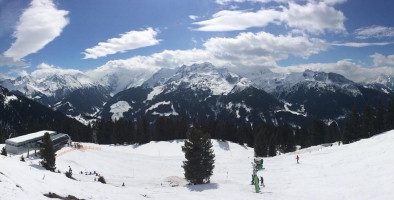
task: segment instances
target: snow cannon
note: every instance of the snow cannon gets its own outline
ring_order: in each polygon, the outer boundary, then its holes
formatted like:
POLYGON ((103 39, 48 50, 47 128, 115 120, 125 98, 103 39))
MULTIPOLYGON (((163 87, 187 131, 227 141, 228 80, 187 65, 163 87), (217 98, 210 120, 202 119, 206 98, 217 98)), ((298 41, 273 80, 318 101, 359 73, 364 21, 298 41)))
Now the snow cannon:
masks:
POLYGON ((254 175, 254 181, 255 189, 256 193, 259 193, 260 192, 259 181, 258 176, 256 175, 254 175))

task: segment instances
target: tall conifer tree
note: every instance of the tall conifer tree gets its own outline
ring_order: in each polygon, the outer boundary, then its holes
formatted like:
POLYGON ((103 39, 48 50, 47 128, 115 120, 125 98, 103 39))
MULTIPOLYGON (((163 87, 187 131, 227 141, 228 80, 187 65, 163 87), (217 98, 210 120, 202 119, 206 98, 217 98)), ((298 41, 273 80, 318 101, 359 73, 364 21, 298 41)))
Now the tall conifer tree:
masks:
POLYGON ((45 167, 48 170, 54 171, 56 167, 55 166, 56 159, 55 155, 56 156, 53 145, 52 141, 48 132, 46 132, 43 137, 42 142, 42 146, 40 151, 41 157, 43 160, 40 162, 44 168, 45 167))
POLYGON ((362 131, 362 138, 367 138, 373 135, 374 134, 373 127, 373 123, 374 119, 372 113, 371 108, 369 103, 368 102, 364 110, 363 115, 362 123, 361 127, 362 131))
POLYGON ((186 161, 183 162, 184 174, 186 178, 190 184, 201 184, 210 182, 210 178, 213 173, 215 157, 212 147, 212 143, 210 139, 209 134, 205 134, 200 130, 194 127, 191 127, 187 134, 187 139, 182 147, 182 150, 185 154, 186 161))

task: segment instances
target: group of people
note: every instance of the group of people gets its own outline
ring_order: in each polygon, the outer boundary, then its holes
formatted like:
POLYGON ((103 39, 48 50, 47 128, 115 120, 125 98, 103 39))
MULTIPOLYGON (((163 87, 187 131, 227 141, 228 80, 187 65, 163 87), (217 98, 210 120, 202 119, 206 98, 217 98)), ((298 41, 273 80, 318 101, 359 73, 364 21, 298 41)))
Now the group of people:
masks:
POLYGON ((81 174, 89 175, 102 176, 95 171, 93 172, 89 171, 91 172, 86 172, 84 174, 81 170, 80 173, 81 174))

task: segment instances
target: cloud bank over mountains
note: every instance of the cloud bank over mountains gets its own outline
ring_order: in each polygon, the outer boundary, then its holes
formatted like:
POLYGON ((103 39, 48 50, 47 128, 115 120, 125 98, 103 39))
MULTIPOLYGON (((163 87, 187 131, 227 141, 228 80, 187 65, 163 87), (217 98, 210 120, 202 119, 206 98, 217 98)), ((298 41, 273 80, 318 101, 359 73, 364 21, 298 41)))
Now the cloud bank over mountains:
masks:
POLYGON ((59 36, 65 27, 69 24, 69 20, 67 17, 68 11, 64 10, 60 10, 56 8, 55 4, 50 0, 33 0, 28 8, 23 12, 18 21, 14 32, 12 36, 16 39, 15 41, 8 50, 4 52, 5 56, 13 58, 14 61, 17 61, 26 56, 30 54, 35 53, 42 49, 49 43, 59 36))
MULTIPOLYGON (((44 60, 32 67, 38 70, 29 70, 31 74, 36 73, 54 72, 65 73, 72 72, 89 73, 94 76, 104 77, 106 73, 118 74, 123 77, 123 73, 152 73, 161 68, 172 68, 195 63, 209 62, 219 67, 226 67, 233 71, 254 72, 265 69, 289 72, 307 69, 340 73, 355 81, 362 81, 378 74, 393 74, 394 68, 394 55, 375 51, 365 56, 372 64, 367 64, 355 59, 350 60, 345 57, 327 62, 316 62, 314 58, 338 48, 355 48, 382 47, 394 44, 394 28, 389 26, 375 25, 369 25, 351 30, 347 30, 345 23, 349 20, 338 5, 346 3, 346 0, 295 0, 291 1, 279 0, 217 0, 212 3, 219 7, 203 15, 194 12, 186 13, 183 20, 178 23, 186 23, 188 33, 192 35, 190 39, 195 45, 191 47, 186 45, 179 48, 175 45, 168 45, 165 35, 170 32, 171 26, 158 26, 151 24, 125 29, 130 31, 103 37, 93 37, 95 46, 86 46, 78 50, 81 62, 87 62, 98 59, 94 66, 102 65, 96 68, 68 70, 53 66, 49 61, 44 60), (277 64, 290 59, 296 59, 303 64, 287 64, 283 66, 277 64), (155 50, 138 53, 145 47, 155 50), (126 53, 131 51, 137 56, 127 57, 126 53), (205 39, 196 35, 206 35, 205 39), (335 41, 337 35, 340 39, 335 41)), ((58 9, 58 5, 52 0, 32 0, 30 4, 22 13, 17 23, 13 34, 14 42, 0 57, 0 66, 20 67, 15 71, 22 75, 28 73, 23 70, 31 64, 26 63, 24 58, 39 51, 62 34, 63 30, 77 18, 71 18, 72 10, 58 9)))

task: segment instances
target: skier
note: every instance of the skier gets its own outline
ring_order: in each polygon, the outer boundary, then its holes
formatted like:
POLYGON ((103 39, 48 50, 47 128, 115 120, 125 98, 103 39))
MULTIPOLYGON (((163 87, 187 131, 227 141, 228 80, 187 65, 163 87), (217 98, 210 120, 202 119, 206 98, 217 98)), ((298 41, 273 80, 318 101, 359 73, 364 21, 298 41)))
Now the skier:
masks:
POLYGON ((254 175, 252 173, 251 177, 252 176, 251 186, 252 185, 254 184, 254 175))
POLYGON ((299 164, 299 156, 297 154, 296 161, 297 159, 297 164, 299 164))
POLYGON ((264 182, 264 180, 262 176, 260 176, 260 178, 261 186, 265 187, 264 182))

